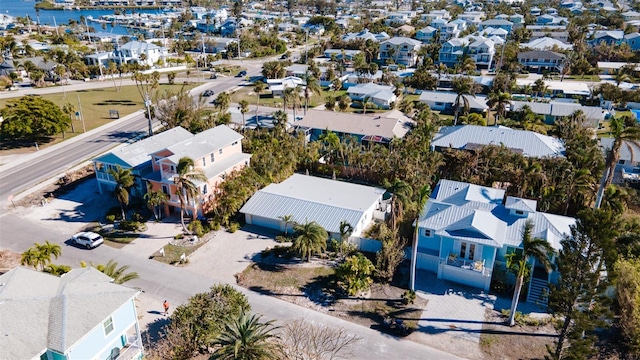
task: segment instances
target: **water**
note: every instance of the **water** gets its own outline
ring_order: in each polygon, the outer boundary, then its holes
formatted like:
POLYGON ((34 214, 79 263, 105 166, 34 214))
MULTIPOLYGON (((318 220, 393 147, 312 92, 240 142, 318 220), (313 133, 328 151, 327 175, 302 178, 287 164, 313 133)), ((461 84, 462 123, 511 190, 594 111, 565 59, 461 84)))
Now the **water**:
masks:
MULTIPOLYGON (((42 25, 54 25, 54 16, 55 18, 55 23, 59 25, 68 23, 71 18, 79 23, 81 16, 91 16, 96 19, 103 15, 109 15, 115 12, 112 10, 39 10, 39 20, 42 25)), ((14 0, 0 0, 0 12, 17 17, 25 17, 28 15, 33 21, 37 21, 37 15, 34 1, 14 0)), ((98 32, 111 32, 115 34, 127 34, 127 29, 117 24, 112 28, 110 24, 106 24, 106 29, 102 29, 102 24, 96 23, 88 22, 89 26, 94 28, 98 32)), ((162 10, 136 10, 137 13, 160 13, 162 10)), ((126 11, 131 12, 131 10, 126 11)))

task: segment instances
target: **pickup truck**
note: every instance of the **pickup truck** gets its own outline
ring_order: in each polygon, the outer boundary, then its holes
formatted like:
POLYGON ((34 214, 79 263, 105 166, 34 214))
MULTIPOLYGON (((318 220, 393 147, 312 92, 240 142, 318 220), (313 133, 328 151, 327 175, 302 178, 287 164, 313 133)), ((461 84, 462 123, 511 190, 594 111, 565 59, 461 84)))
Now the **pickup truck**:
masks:
POLYGON ((87 249, 91 249, 96 247, 103 243, 104 241, 102 236, 96 233, 92 232, 81 232, 73 235, 72 239, 73 243, 79 246, 83 246, 87 248, 87 249))

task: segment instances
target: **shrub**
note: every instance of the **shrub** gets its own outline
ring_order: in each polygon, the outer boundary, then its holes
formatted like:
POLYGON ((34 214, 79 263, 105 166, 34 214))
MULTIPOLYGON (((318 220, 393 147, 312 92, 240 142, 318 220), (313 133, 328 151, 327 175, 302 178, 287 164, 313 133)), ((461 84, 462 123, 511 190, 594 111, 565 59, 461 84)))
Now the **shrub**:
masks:
POLYGON ((208 223, 210 231, 217 231, 221 229, 221 226, 219 222, 217 221, 209 221, 208 223))
POLYGON ((339 284, 347 291, 350 296, 354 296, 363 291, 367 290, 373 282, 371 276, 375 270, 375 267, 370 260, 360 253, 350 257, 335 270, 339 280, 339 284))
POLYGON ((112 215, 114 216, 116 220, 121 220, 122 218, 122 211, 120 207, 118 206, 113 206, 115 207, 111 207, 106 213, 107 216, 112 215))
POLYGON ((132 231, 134 232, 139 230, 142 225, 140 222, 136 221, 132 221, 124 220, 119 223, 119 228, 124 231, 132 231))
POLYGON ((131 220, 137 222, 143 222, 146 220, 144 216, 141 214, 137 212, 133 212, 132 217, 131 215, 131 220))
POLYGON ((175 241, 176 240, 183 239, 184 237, 184 235, 182 234, 178 234, 174 236, 175 241))
POLYGON ((340 245, 338 241, 338 240, 332 238, 332 239, 329 240, 328 246, 328 250, 331 252, 338 252, 340 249, 340 245))
POLYGON ((413 290, 406 290, 402 295, 403 304, 406 305, 413 304, 416 298, 416 292, 413 290))
POLYGON ((114 215, 106 215, 106 222, 112 224, 115 222, 116 218, 116 216, 114 215))
POLYGON ((203 236, 205 232, 204 228, 202 224, 199 220, 194 220, 188 225, 188 229, 194 234, 199 237, 199 238, 203 236))
POLYGON ((240 226, 237 222, 231 222, 228 227, 228 232, 233 233, 235 233, 238 229, 239 231, 240 226))

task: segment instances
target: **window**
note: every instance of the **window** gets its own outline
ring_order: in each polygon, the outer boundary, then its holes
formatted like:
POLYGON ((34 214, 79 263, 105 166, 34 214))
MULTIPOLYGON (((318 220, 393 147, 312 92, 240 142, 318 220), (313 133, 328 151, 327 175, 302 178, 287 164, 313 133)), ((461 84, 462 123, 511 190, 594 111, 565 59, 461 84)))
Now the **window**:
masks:
POLYGON ((236 141, 232 143, 232 146, 234 146, 238 144, 238 141, 236 141))
POLYGON ((219 149, 219 154, 222 154, 223 153, 223 149, 219 149))
POLYGON ((431 229, 425 229, 425 235, 426 237, 430 237, 432 236, 432 232, 431 229))
POLYGON ((202 192, 203 194, 207 194, 208 191, 207 184, 204 184, 203 187, 202 192))
POLYGON ((108 319, 104 321, 103 325, 104 327, 105 335, 109 335, 114 329, 113 321, 112 317, 109 317, 108 319))
POLYGON ((202 158, 203 166, 203 167, 206 166, 206 157, 204 157, 202 158))
POLYGON ((210 156, 210 160, 212 164, 215 160, 214 161, 214 156, 213 152, 210 156))
POLYGON ((477 245, 473 243, 461 242, 460 249, 460 258, 470 260, 474 260, 477 249, 478 251, 478 247, 477 245))
POLYGON ((103 163, 96 162, 95 165, 96 171, 101 172, 99 171, 103 171, 104 167, 103 163))
POLYGON ((515 210, 515 214, 518 215, 524 215, 524 211, 520 210, 515 210))
POLYGON ((167 195, 170 195, 169 192, 168 186, 163 184, 162 187, 162 192, 167 195))
POLYGON ((175 168, 174 165, 171 165, 170 167, 170 171, 173 172, 175 172, 175 168))

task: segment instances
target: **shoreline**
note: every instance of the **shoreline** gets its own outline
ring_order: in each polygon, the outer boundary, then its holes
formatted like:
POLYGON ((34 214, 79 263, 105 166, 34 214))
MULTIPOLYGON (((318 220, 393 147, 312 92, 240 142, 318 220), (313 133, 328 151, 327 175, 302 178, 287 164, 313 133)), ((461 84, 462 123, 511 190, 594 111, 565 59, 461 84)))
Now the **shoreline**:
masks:
POLYGON ((162 11, 163 7, 155 6, 73 6, 69 9, 64 7, 52 5, 43 5, 39 6, 39 4, 48 3, 47 1, 40 1, 33 7, 37 10, 69 11, 92 10, 115 10, 119 9, 128 10, 134 9, 145 10, 158 10, 162 11))

